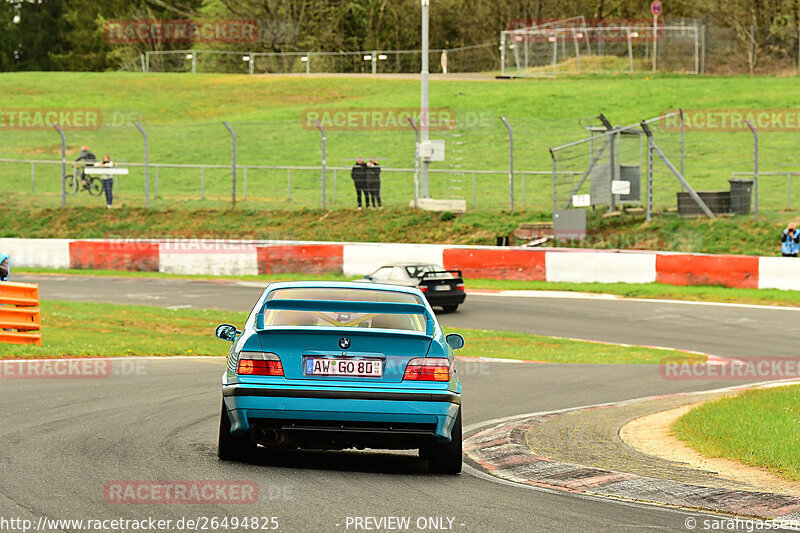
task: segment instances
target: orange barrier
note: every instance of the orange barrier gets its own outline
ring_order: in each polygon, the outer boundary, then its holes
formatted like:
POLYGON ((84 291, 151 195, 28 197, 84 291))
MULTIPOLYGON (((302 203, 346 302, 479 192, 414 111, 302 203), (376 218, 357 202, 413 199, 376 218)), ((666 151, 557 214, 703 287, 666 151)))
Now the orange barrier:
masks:
POLYGON ((41 345, 41 317, 39 307, 39 293, 38 284, 30 284, 3 282, 0 285, 0 343, 28 344, 41 345))

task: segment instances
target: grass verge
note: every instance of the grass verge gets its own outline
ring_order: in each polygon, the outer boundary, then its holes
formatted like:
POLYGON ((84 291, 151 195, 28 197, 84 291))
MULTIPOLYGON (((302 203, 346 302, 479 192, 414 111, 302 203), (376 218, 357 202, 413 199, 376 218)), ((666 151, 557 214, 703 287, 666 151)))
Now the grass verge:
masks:
MULTIPOLYGON (((478 279, 466 279, 467 290, 524 290, 581 292, 616 295, 631 298, 645 298, 759 305, 800 307, 800 291, 771 289, 744 289, 713 286, 675 286, 658 283, 642 284, 612 283, 579 283, 478 279)), ((236 281, 262 281, 266 282, 308 280, 324 280, 341 281, 361 279, 361 276, 345 276, 340 273, 331 273, 316 275, 296 273, 244 276, 228 276, 184 275, 153 272, 129 272, 105 270, 51 269, 35 268, 14 269, 13 274, 41 274, 172 279, 206 279, 236 281)))
POLYGON ((672 428, 676 436, 704 455, 734 459, 753 466, 763 467, 789 480, 800 480, 800 449, 796 444, 800 421, 800 385, 776 388, 748 390, 737 396, 710 401, 693 409, 673 424, 672 428))
MULTIPOLYGON (((213 328, 222 321, 242 325, 247 317, 247 313, 191 310, 172 310, 155 307, 56 301, 41 301, 43 346, 24 346, 0 344, 0 358, 22 358, 88 356, 125 356, 224 355, 229 346, 213 336, 213 328)), ((461 333, 468 343, 458 355, 544 361, 562 363, 639 363, 652 364, 675 352, 648 348, 621 346, 505 332, 464 329, 458 328, 447 331, 461 333)), ((703 360, 698 356, 693 356, 695 360, 703 360)))

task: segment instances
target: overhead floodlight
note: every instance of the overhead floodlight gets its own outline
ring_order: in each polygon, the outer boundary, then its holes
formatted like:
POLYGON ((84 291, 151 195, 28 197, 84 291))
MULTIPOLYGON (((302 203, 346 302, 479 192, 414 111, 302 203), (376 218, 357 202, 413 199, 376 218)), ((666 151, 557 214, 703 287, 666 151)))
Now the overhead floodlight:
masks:
POLYGON ((371 61, 372 59, 372 55, 364 55, 363 58, 363 60, 367 61, 371 61))
POLYGON ((379 60, 386 60, 388 56, 385 54, 379 54, 378 57, 379 60))
POLYGON ((303 56, 299 59, 303 62, 308 62, 309 59, 308 56, 303 56))
POLYGON ((631 32, 630 36, 635 38, 639 36, 639 33, 637 32, 631 32))
POLYGON ((251 57, 249 56, 244 56, 243 55, 242 60, 248 62, 251 60, 251 57))
POLYGON ((193 55, 190 53, 185 55, 186 59, 192 59, 193 55))

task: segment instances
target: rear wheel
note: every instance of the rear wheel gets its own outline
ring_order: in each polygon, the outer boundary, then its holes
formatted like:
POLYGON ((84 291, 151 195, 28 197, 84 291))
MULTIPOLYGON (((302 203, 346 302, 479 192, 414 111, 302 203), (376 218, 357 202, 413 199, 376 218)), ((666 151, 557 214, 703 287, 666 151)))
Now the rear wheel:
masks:
POLYGON ((447 443, 433 443, 419 453, 423 457, 427 457, 429 461, 429 468, 432 473, 445 474, 459 474, 462 469, 462 434, 461 409, 459 409, 454 426, 451 432, 451 441, 447 443))
POLYGON ((246 459, 252 452, 256 446, 250 441, 248 436, 237 436, 230 433, 231 425, 223 400, 219 425, 218 454, 219 459, 227 461, 237 461, 246 459))
POLYGON ((444 307, 443 305, 443 310, 448 313, 454 312, 457 310, 458 306, 459 305, 445 305, 444 307))
POLYGON ((88 182, 88 191, 90 195, 95 196, 99 196, 102 192, 102 185, 100 179, 95 178, 91 178, 88 182))

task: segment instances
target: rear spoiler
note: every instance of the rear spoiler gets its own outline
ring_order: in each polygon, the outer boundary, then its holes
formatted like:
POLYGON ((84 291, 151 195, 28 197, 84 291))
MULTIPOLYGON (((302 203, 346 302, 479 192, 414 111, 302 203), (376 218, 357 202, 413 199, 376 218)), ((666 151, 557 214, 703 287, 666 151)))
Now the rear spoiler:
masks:
POLYGON ((264 330, 264 311, 275 310, 323 312, 340 312, 386 314, 419 314, 425 316, 426 322, 426 335, 431 336, 434 331, 434 324, 432 315, 424 305, 412 303, 377 302, 361 301, 354 301, 283 299, 272 299, 266 301, 263 308, 256 316, 256 330, 264 330))
POLYGON ((462 270, 441 270, 439 271, 426 272, 421 276, 417 276, 418 278, 423 279, 434 276, 434 275, 439 274, 448 273, 453 274, 453 273, 457 274, 457 277, 462 278, 462 270))

